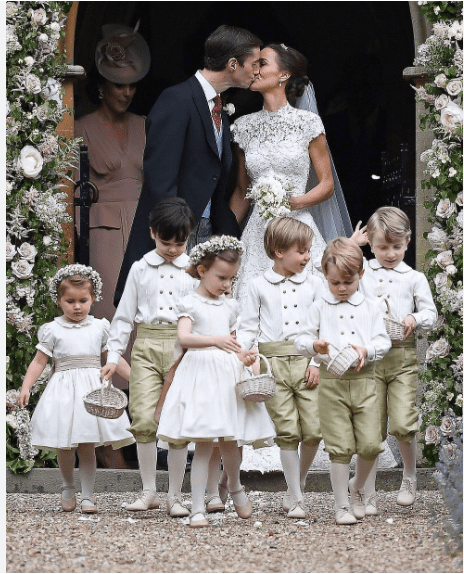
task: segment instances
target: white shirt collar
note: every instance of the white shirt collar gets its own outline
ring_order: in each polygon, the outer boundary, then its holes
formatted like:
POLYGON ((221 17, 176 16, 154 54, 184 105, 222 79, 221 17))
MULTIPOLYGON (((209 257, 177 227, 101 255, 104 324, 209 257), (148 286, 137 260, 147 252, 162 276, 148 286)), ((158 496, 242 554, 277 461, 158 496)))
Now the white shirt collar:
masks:
POLYGON ((185 267, 188 264, 189 258, 187 254, 183 253, 178 257, 171 262, 167 261, 156 252, 156 250, 152 250, 143 256, 143 258, 148 264, 156 267, 167 263, 171 263, 180 269, 185 267))
POLYGON ((379 262, 376 258, 372 259, 368 263, 371 269, 377 270, 383 268, 387 270, 395 271, 399 273, 406 273, 412 270, 413 269, 404 262, 405 261, 400 262, 397 266, 391 269, 389 268, 384 268, 379 262))
POLYGON ((195 76, 199 82, 204 92, 206 99, 208 102, 218 95, 215 89, 214 88, 203 75, 202 75, 200 70, 198 70, 195 74, 195 76))
MULTIPOLYGON (((357 306, 363 302, 365 298, 363 294, 357 291, 346 301, 352 305, 357 306)), ((323 299, 330 304, 336 305, 345 302, 339 300, 327 289, 322 296, 323 299)))
POLYGON ((265 271, 264 276, 266 280, 273 284, 277 284, 284 281, 288 280, 294 283, 302 283, 306 280, 307 276, 307 269, 300 273, 296 274, 289 277, 284 276, 275 272, 272 267, 265 271))

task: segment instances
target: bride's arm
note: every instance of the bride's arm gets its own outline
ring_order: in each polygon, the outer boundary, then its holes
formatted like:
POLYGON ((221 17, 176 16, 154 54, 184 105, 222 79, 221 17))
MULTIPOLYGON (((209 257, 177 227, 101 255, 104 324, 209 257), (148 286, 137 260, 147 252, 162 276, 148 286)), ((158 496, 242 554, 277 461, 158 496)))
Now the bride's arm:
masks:
POLYGON ((235 215, 238 222, 240 223, 247 213, 250 205, 250 200, 245 198, 250 182, 246 169, 245 162, 245 156, 243 150, 237 146, 235 146, 238 167, 237 168, 237 179, 236 186, 229 203, 231 209, 235 215))
POLYGON ((330 159, 327 147, 325 135, 321 134, 310 142, 308 150, 311 161, 319 182, 319 184, 302 196, 290 197, 289 202, 292 210, 310 207, 318 204, 327 199, 333 194, 334 188, 334 184, 330 159))

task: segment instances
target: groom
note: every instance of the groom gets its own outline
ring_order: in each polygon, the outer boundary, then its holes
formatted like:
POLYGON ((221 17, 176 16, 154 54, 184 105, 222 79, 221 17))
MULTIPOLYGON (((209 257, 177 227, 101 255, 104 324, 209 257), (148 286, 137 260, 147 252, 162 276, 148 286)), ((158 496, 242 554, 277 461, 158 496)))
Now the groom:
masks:
POLYGON ((239 236, 240 230, 235 217, 229 207, 225 192, 227 177, 231 164, 230 131, 227 116, 222 110, 222 105, 219 95, 230 87, 248 88, 259 72, 259 60, 261 40, 246 30, 232 26, 222 25, 209 36, 205 44, 204 69, 199 71, 185 82, 167 89, 159 97, 148 116, 146 124, 146 145, 143 164, 144 182, 117 284, 114 303, 119 303, 128 273, 132 264, 153 248, 153 243, 149 233, 148 217, 155 204, 167 197, 183 197, 193 212, 198 223, 193 235, 193 244, 206 240, 212 233, 239 236))

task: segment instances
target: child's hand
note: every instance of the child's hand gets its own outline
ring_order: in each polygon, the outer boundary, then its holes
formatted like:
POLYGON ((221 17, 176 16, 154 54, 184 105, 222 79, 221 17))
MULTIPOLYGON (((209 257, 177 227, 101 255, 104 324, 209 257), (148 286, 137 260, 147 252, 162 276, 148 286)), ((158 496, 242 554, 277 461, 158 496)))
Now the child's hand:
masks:
POLYGON ((238 353, 242 350, 242 348, 236 339, 236 335, 227 335, 221 336, 214 337, 214 346, 222 350, 226 351, 230 351, 238 353))
POLYGON ((252 366, 255 362, 257 354, 256 350, 254 350, 246 351, 245 349, 241 349, 241 351, 237 354, 239 358, 246 367, 252 366))
POLYGON ((111 379, 116 372, 118 367, 119 366, 113 363, 107 363, 106 365, 102 367, 101 372, 101 380, 107 380, 111 379))
POLYGON ((258 356, 258 352, 255 348, 256 352, 255 360, 253 363, 252 368, 252 372, 254 376, 256 376, 260 374, 260 357, 258 356))
POLYGON ((30 391, 26 389, 22 388, 21 389, 20 394, 17 402, 19 407, 22 408, 28 405, 30 396, 30 391))
POLYGON ((319 384, 320 374, 319 368, 309 364, 305 373, 305 384, 306 388, 314 388, 319 384))
POLYGON ((404 332, 404 336, 403 340, 406 340, 413 331, 415 330, 416 326, 416 322, 413 316, 411 315, 407 315, 403 320, 402 322, 405 326, 404 332))
POLYGON ((368 242, 367 234, 366 232, 367 226, 365 226, 361 228, 362 223, 360 220, 357 224, 355 229, 351 237, 350 236, 351 241, 355 242, 359 247, 365 246, 368 242))
POLYGON ((357 373, 358 372, 363 368, 365 361, 367 357, 367 350, 365 347, 352 344, 350 344, 354 350, 358 353, 359 357, 358 363, 354 369, 357 373))
POLYGON ((329 354, 329 343, 323 340, 316 340, 313 345, 314 350, 316 353, 323 354, 329 354))

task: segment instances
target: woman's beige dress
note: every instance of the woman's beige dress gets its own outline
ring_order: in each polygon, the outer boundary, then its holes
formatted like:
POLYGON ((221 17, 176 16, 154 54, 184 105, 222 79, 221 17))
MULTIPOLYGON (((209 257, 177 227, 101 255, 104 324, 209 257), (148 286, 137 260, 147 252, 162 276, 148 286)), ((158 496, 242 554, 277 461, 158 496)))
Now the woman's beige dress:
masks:
MULTIPOLYGON (((106 318, 111 321, 115 311, 113 300, 117 280, 130 232, 142 185, 143 175, 143 156, 145 144, 145 118, 128 112, 128 140, 121 140, 113 129, 97 111, 82 117, 75 122, 75 137, 83 137, 83 143, 87 144, 90 164, 90 180, 99 188, 99 201, 91 205, 89 218, 90 224, 89 240, 90 252, 90 265, 100 273, 103 283, 102 300, 95 303, 92 309, 93 315, 99 318, 106 318)), ((76 221, 79 222, 78 208, 76 210, 76 221)))

